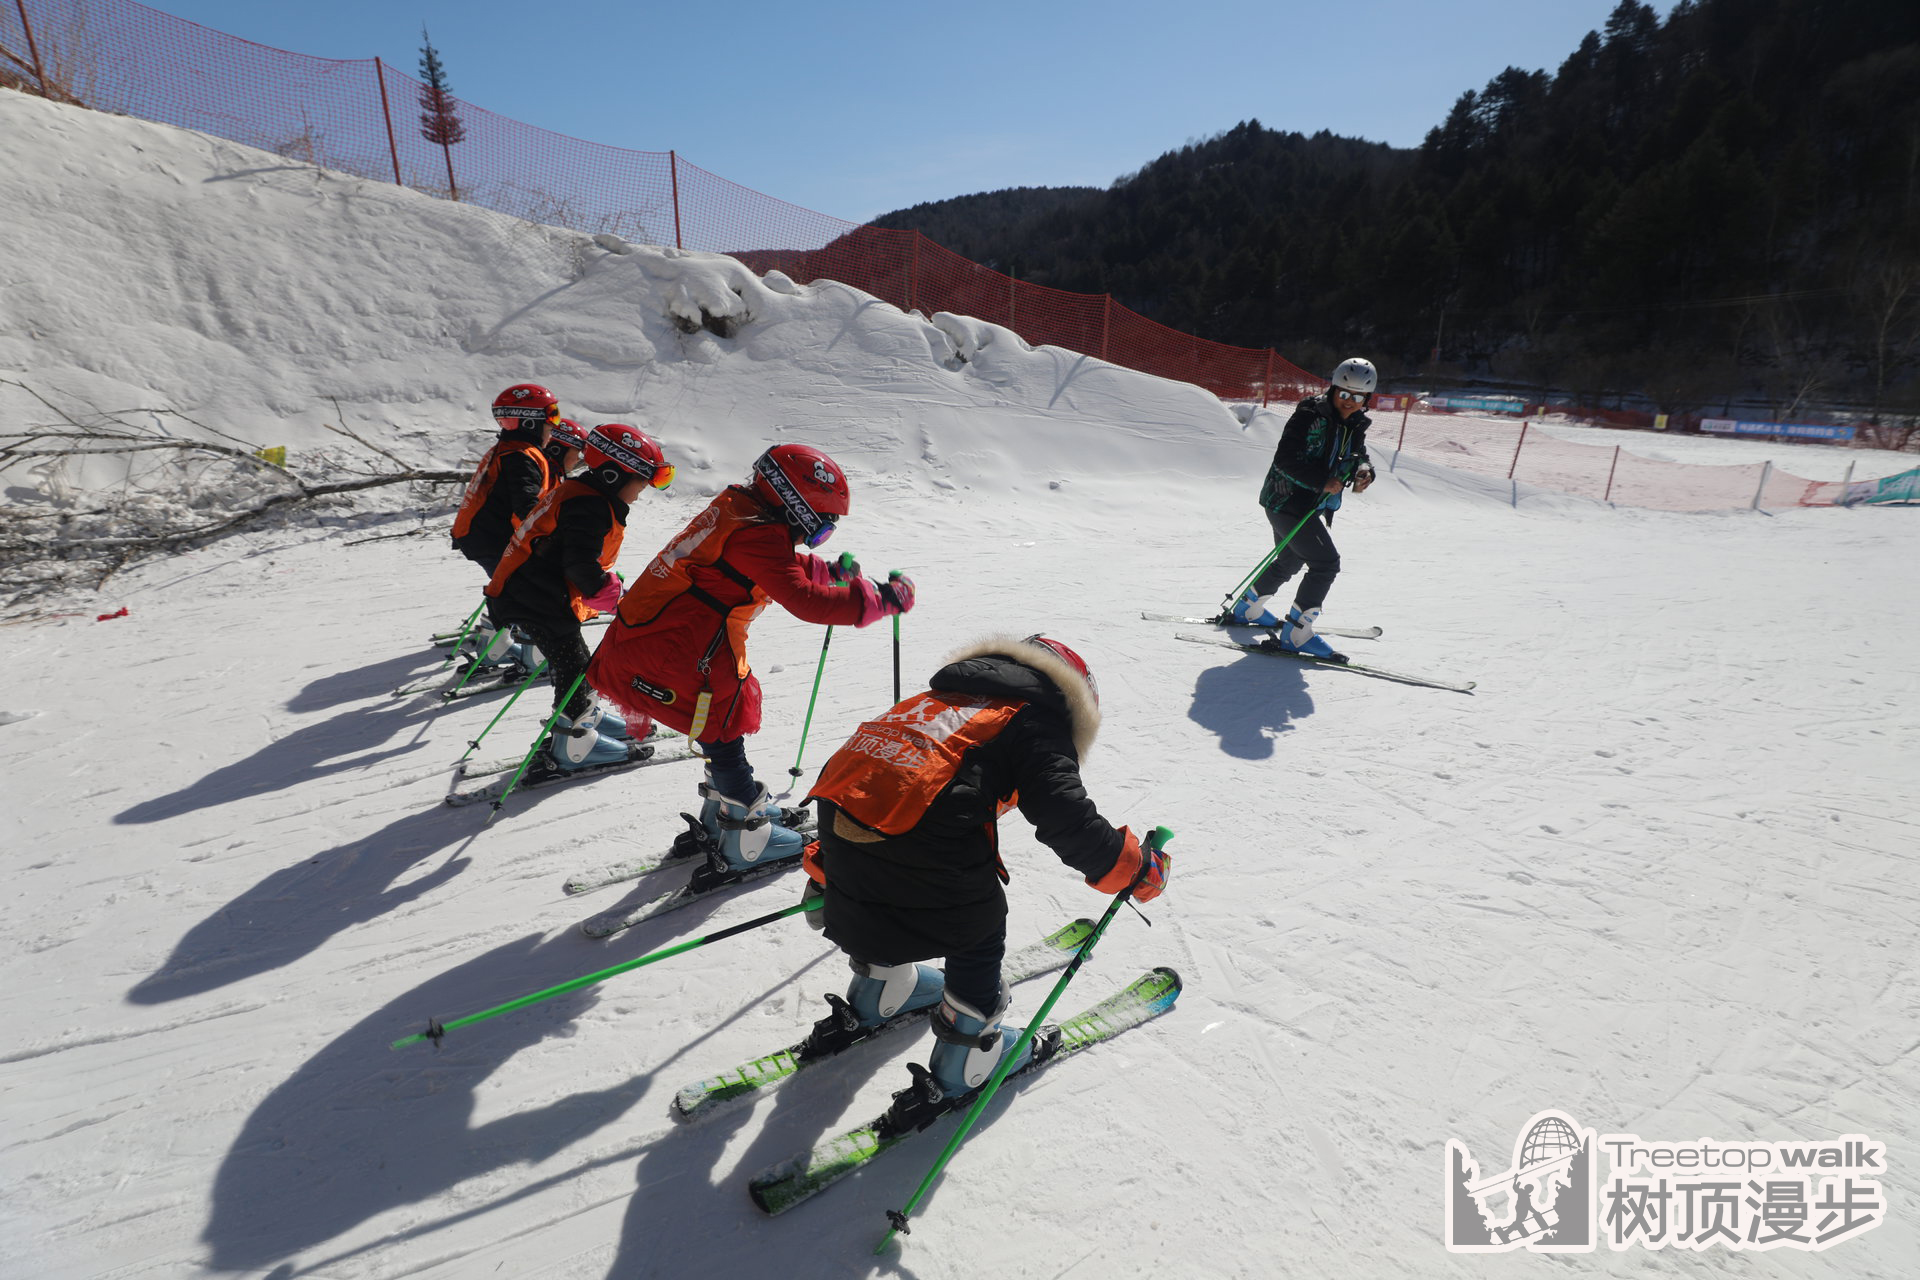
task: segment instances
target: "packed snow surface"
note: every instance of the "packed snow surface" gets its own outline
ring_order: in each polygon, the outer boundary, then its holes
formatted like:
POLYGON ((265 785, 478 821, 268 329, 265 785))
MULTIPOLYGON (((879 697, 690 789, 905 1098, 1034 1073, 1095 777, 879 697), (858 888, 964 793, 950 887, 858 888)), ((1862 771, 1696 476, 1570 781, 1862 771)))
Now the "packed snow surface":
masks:
MULTIPOLYGON (((1690 1275, 1905 1276, 1920 1270, 1920 1052, 1913 942, 1919 523, 1902 509, 1681 515, 1607 507, 1405 459, 1334 523, 1346 564, 1326 620, 1386 628, 1382 640, 1341 642, 1359 662, 1479 681, 1470 697, 1183 642, 1139 611, 1208 612, 1268 545, 1254 498, 1281 416, 1240 421, 1209 396, 954 317, 916 318, 843 287, 756 279, 731 260, 605 243, 309 168, 221 141, 0 92, 0 161, 17 181, 0 211, 8 274, 0 372, 59 401, 169 407, 263 445, 328 443, 332 406, 424 461, 476 457, 496 390, 535 377, 585 421, 633 420, 660 434, 683 479, 635 504, 622 568, 631 573, 767 443, 800 439, 828 449, 854 478, 854 512, 829 548, 914 574, 922 601, 900 631, 907 690, 980 632, 1041 630, 1069 641, 1097 671, 1106 721, 1085 779, 1113 821, 1175 829, 1173 884, 1144 914, 1123 912, 1060 1006, 1079 1009, 1152 964, 1176 967, 1187 986, 1175 1011, 996 1100, 889 1259, 869 1252, 940 1148, 944 1126, 782 1218, 763 1220, 744 1194, 751 1174, 879 1110, 931 1042, 904 1032, 702 1125, 668 1119, 677 1088, 798 1038, 849 973, 821 937, 792 919, 397 1053, 394 1038, 794 902, 796 876, 764 882, 594 946, 574 926, 621 895, 562 896, 567 873, 665 845, 697 798, 687 763, 514 797, 498 822, 440 804, 449 767, 500 706, 388 697, 439 660, 425 638, 465 617, 481 583, 438 535, 363 541, 415 521, 259 531, 125 572, 64 616, 5 629, 0 1026, 6 1274, 27 1277, 1344 1276, 1690 1275), (1441 1248, 1444 1143, 1458 1137, 1497 1169, 1529 1116, 1554 1106, 1599 1129, 1679 1141, 1867 1137, 1887 1144, 1887 1222, 1820 1254, 1607 1251, 1559 1260, 1450 1256, 1441 1248)), ((769 704, 752 758, 776 786, 795 757, 822 633, 772 610, 752 632, 769 704)), ((836 634, 804 758, 807 773, 892 694, 889 631, 836 634)), ((1014 944, 1105 905, 1011 817, 1002 824, 1014 944)), ((540 692, 514 706, 483 752, 525 744, 539 721, 540 692)), ((1038 1008, 1046 983, 1017 989, 1014 1017, 1038 1008)))

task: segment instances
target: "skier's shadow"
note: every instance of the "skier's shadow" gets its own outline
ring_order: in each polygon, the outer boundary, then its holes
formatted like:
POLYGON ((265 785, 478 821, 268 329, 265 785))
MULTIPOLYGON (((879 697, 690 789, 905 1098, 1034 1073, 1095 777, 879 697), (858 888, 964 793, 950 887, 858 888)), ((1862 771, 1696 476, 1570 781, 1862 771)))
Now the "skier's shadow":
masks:
POLYGON ((397 886, 394 881, 437 851, 463 842, 481 830, 475 811, 438 806, 404 816, 381 830, 306 857, 274 872, 189 930, 162 966, 128 992, 127 1000, 137 1004, 156 1004, 202 993, 288 965, 314 951, 333 935, 409 904, 446 883, 470 864, 466 856, 450 858, 424 875, 397 886))
MULTIPOLYGON (((392 1055, 387 1042, 423 1028, 425 1016, 549 986, 578 975, 593 952, 569 931, 542 943, 537 934, 502 946, 411 990, 331 1043, 253 1111, 215 1177, 209 1221, 202 1235, 215 1270, 258 1270, 281 1264, 275 1275, 295 1273, 291 1259, 396 1206, 434 1203, 453 1186, 513 1165, 535 1166, 624 1116, 664 1074, 677 1078, 705 1041, 770 999, 798 973, 751 998, 651 1069, 606 1089, 584 1092, 477 1127, 471 1124, 476 1092, 486 1077, 522 1049, 559 1033, 593 1006, 599 987, 573 992, 449 1035, 442 1050, 417 1044, 392 1055)), ((545 1177, 511 1179, 509 1191, 309 1263, 316 1274, 403 1240, 420 1239, 673 1142, 670 1133, 575 1163, 545 1177)), ((670 1164, 661 1174, 675 1190, 679 1232, 695 1232, 710 1216, 711 1200, 670 1164)), ((749 1235, 739 1245, 745 1259, 765 1256, 749 1235)))
MULTIPOLYGON (((746 1183, 766 1168, 808 1150, 821 1139, 872 1119, 886 1104, 886 1096, 862 1088, 876 1077, 899 1089, 910 1082, 904 1063, 926 1060, 932 1039, 905 1027, 838 1060, 797 1076, 774 1092, 772 1106, 740 1104, 710 1120, 685 1127, 649 1146, 635 1169, 636 1191, 627 1213, 618 1254, 607 1273, 608 1280, 695 1275, 781 1278, 795 1275, 793 1258, 808 1257, 821 1275, 911 1274, 898 1261, 871 1258, 870 1251, 887 1228, 886 1210, 901 1208, 957 1126, 954 1117, 943 1119, 885 1159, 770 1223, 750 1201, 746 1183), (723 1179, 711 1176, 739 1132, 755 1114, 765 1114, 756 1135, 723 1179)), ((1004 1086, 969 1135, 969 1142, 989 1130, 1028 1084, 1017 1079, 1004 1086)), ((925 1213, 937 1197, 938 1183, 919 1211, 925 1213)), ((807 1028, 794 1027, 788 1042, 800 1039, 807 1028)))
POLYGON ((1231 756, 1252 760, 1269 759, 1274 753, 1274 739, 1312 714, 1315 707, 1305 680, 1306 666, 1290 659, 1248 654, 1229 666, 1206 669, 1197 681, 1188 718, 1218 736, 1221 750, 1231 756))
POLYGON ((213 1180, 209 1218, 202 1235, 214 1271, 264 1271, 397 1206, 431 1202, 462 1182, 511 1165, 538 1163, 622 1117, 649 1089, 650 1072, 601 1090, 578 1093, 477 1126, 472 1123, 477 1088, 515 1053, 562 1031, 597 1001, 594 989, 575 992, 450 1035, 441 1050, 422 1044, 392 1054, 388 1042, 423 1027, 427 1016, 473 1006, 488 994, 510 995, 558 983, 582 971, 582 949, 576 936, 562 933, 543 943, 537 934, 504 944, 407 992, 336 1038, 254 1108, 213 1180))
POLYGON ((249 757, 215 769, 200 780, 171 793, 140 802, 115 815, 113 822, 123 825, 153 823, 202 809, 275 792, 348 770, 362 768, 417 751, 429 744, 422 738, 379 749, 402 732, 419 726, 424 705, 416 701, 385 703, 349 711, 316 724, 306 725, 266 745, 249 757))
POLYGON ((450 676, 454 669, 446 664, 443 650, 429 654, 413 653, 385 659, 349 670, 336 672, 314 679, 286 702, 286 711, 300 713, 322 710, 347 702, 391 694, 394 688, 410 679, 424 678, 435 670, 445 668, 450 676))

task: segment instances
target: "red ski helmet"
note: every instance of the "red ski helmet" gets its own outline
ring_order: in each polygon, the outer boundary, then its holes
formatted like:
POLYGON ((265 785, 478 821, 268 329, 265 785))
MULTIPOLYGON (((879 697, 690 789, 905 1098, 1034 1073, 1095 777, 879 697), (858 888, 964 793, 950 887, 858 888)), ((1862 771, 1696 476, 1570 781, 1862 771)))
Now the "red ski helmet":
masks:
POLYGON ((562 418, 551 428, 550 444, 585 453, 587 445, 586 433, 577 423, 570 419, 562 418))
POLYGON ((826 453, 810 445, 782 443, 767 450, 753 463, 752 493, 769 506, 783 511, 791 529, 810 549, 823 543, 850 509, 850 492, 844 472, 826 453))
POLYGON ((500 393, 493 402, 492 414, 500 430, 509 432, 526 430, 536 439, 541 423, 552 425, 561 422, 558 400, 550 390, 537 384, 523 383, 512 386, 500 393))
POLYGON ((672 483, 676 469, 668 463, 658 442, 641 430, 629 424, 611 423, 595 427, 585 438, 584 447, 587 468, 592 475, 611 489, 636 478, 646 481, 651 488, 661 489, 672 483))
POLYGON ((1097 683, 1089 667, 1077 653, 1063 643, 1040 634, 1036 634, 1026 638, 1026 643, 1044 648, 1067 663, 1085 682, 1095 701, 1095 705, 1099 705, 1099 693, 1097 683))

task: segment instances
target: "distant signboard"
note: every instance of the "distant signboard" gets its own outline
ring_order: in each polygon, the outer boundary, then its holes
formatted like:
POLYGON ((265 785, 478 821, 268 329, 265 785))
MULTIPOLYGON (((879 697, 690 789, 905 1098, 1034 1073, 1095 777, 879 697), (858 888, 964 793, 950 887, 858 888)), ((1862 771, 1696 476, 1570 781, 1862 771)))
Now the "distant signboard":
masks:
POLYGON ((1842 505, 1889 503, 1909 503, 1920 501, 1920 467, 1894 476, 1848 484, 1842 505))
POLYGON ((1527 403, 1519 397, 1503 396, 1432 395, 1427 398, 1427 402, 1432 408, 1525 415, 1527 403))
POLYGON ((1849 426, 1831 426, 1808 424, 1738 421, 1726 419, 1703 419, 1700 424, 1701 431, 1720 434, 1776 436, 1846 442, 1854 439, 1855 429, 1849 426))

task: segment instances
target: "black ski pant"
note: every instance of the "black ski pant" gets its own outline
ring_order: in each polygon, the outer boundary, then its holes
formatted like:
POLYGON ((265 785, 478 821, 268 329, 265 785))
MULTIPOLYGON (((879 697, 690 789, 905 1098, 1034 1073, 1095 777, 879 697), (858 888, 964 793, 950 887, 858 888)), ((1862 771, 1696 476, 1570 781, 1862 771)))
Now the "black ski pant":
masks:
MULTIPOLYGON (((579 622, 570 611, 564 618, 548 615, 537 615, 490 602, 488 614, 496 627, 515 627, 538 647, 548 663, 548 674, 554 689, 554 704, 557 708, 566 692, 587 669, 590 657, 579 622)), ((563 714, 576 720, 591 707, 587 684, 582 680, 571 698, 567 699, 563 714)))
POLYGON ((1307 571, 1295 595, 1294 604, 1303 611, 1322 606, 1334 580, 1340 571, 1340 556, 1331 538, 1324 513, 1316 513, 1300 524, 1303 512, 1266 511, 1276 546, 1299 524, 1298 530, 1277 557, 1256 577, 1252 588, 1256 596, 1263 597, 1273 594, 1304 566, 1307 571))

